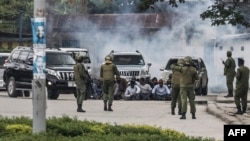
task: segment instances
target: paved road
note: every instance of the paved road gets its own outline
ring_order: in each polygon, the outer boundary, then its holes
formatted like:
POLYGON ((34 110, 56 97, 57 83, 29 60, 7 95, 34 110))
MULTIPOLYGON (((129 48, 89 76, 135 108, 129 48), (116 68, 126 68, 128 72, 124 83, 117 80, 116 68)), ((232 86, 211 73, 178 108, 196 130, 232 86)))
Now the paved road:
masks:
MULTIPOLYGON (((223 140, 223 129, 225 122, 208 113, 206 104, 204 104, 206 100, 212 101, 216 99, 216 95, 209 94, 208 96, 197 96, 195 100, 202 104, 197 104, 197 119, 195 120, 191 119, 191 114, 187 113, 187 120, 180 120, 178 115, 174 115, 174 116, 170 114, 170 101, 124 101, 122 100, 118 101, 114 101, 113 108, 115 112, 107 112, 103 111, 103 104, 102 100, 88 100, 83 102, 84 109, 88 112, 84 113, 76 113, 76 103, 73 95, 60 95, 59 100, 47 100, 47 105, 46 116, 48 117, 55 116, 59 117, 63 115, 67 115, 71 117, 76 117, 79 119, 84 120, 85 119, 114 124, 145 124, 154 126, 158 127, 174 129, 176 130, 192 136, 212 137, 218 140, 223 140)), ((0 111, 1 115, 10 117, 15 116, 26 116, 32 118, 32 98, 27 98, 21 97, 15 98, 11 98, 7 96, 6 92, 0 91, 0 111)))

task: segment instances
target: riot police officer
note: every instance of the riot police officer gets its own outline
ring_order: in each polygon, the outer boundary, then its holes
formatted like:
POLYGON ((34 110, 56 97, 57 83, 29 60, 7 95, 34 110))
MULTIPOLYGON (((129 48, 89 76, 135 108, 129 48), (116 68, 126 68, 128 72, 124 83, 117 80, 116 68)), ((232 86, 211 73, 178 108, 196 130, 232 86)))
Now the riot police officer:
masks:
POLYGON ((184 66, 178 66, 174 64, 173 64, 170 66, 172 70, 178 71, 181 73, 180 84, 180 91, 182 107, 181 109, 182 113, 182 117, 181 115, 180 119, 186 119, 187 105, 187 98, 189 99, 190 107, 190 111, 192 115, 192 119, 196 119, 195 112, 196 112, 195 101, 194 103, 195 97, 194 88, 198 79, 198 74, 196 68, 195 68, 191 65, 192 59, 190 56, 186 56, 184 59, 184 66))
POLYGON ((108 55, 108 56, 105 57, 105 63, 101 65, 100 74, 100 76, 103 80, 103 90, 104 94, 103 95, 104 107, 104 111, 113 111, 113 109, 111 107, 113 102, 114 96, 114 89, 115 81, 116 77, 118 80, 120 77, 119 71, 118 70, 115 64, 112 63, 112 57, 108 55), (108 106, 107 104, 108 102, 108 106))
MULTIPOLYGON (((178 101, 178 114, 181 115, 181 106, 182 108, 181 104, 180 89, 180 83, 181 73, 179 71, 173 70, 171 82, 172 86, 171 97, 172 97, 171 102, 171 114, 174 115, 175 115, 175 109, 177 101, 178 101)), ((183 66, 184 62, 184 59, 178 59, 177 64, 179 66, 183 66)))
POLYGON ((246 113, 247 105, 247 99, 249 83, 249 68, 245 66, 244 65, 244 60, 242 58, 238 58, 238 64, 239 68, 237 69, 236 78, 236 89, 234 99, 235 99, 235 103, 237 108, 237 112, 234 114, 242 114, 246 113))
POLYGON ((85 100, 86 90, 86 84, 87 76, 84 64, 82 62, 84 58, 84 54, 80 53, 77 53, 75 57, 76 63, 74 66, 74 74, 76 86, 76 91, 77 95, 76 100, 77 98, 77 112, 86 112, 86 111, 82 109, 82 105, 84 98, 85 100))
POLYGON ((224 74, 226 77, 226 81, 228 92, 227 96, 224 97, 233 97, 233 83, 236 72, 235 71, 236 66, 235 63, 234 59, 232 57, 232 53, 231 51, 227 51, 227 57, 226 61, 222 61, 222 62, 224 65, 224 74))

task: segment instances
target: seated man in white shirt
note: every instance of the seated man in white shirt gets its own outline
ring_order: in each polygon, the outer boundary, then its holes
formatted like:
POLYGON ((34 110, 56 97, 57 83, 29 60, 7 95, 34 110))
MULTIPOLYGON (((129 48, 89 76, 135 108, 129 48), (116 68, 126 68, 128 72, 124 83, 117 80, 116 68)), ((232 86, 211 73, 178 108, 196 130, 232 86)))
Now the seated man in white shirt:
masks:
POLYGON ((161 78, 158 82, 158 84, 154 86, 153 91, 152 89, 152 94, 153 94, 156 100, 165 100, 169 99, 170 93, 170 91, 168 87, 166 86, 168 85, 163 85, 163 81, 161 78))
POLYGON ((133 100, 137 99, 138 96, 140 92, 140 88, 138 87, 139 86, 134 84, 136 83, 133 79, 132 81, 131 79, 130 84, 126 89, 124 96, 124 100, 133 100))
POLYGON ((145 78, 140 78, 140 85, 139 86, 141 90, 140 93, 140 100, 150 100, 151 93, 152 89, 150 85, 145 82, 145 78))

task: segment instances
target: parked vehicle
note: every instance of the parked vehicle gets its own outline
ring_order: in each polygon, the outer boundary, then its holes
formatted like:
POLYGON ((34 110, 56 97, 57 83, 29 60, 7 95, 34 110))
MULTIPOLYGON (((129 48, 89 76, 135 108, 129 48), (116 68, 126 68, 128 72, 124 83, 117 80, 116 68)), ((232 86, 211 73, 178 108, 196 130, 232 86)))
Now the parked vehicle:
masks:
POLYGON ((0 89, 5 89, 5 83, 3 79, 4 67, 5 60, 9 57, 10 53, 0 53, 0 89))
MULTIPOLYGON (((197 70, 199 78, 196 85, 195 90, 196 95, 207 95, 208 91, 208 75, 207 71, 206 66, 202 58, 192 57, 192 64, 197 70)), ((166 68, 162 68, 159 70, 164 72, 161 75, 162 79, 166 82, 168 78, 169 74, 172 74, 172 70, 170 69, 170 65, 175 64, 177 63, 178 59, 182 58, 183 60, 185 56, 177 56, 169 59, 165 67, 166 68)))
MULTIPOLYGON (((76 94, 76 89, 74 79, 73 65, 75 64, 75 60, 72 58, 71 54, 57 49, 51 49, 47 48, 45 52, 46 52, 46 67, 45 71, 46 77, 46 84, 48 96, 49 99, 57 99, 59 96, 59 94, 76 94)), ((32 87, 33 73, 33 47, 28 47, 18 46, 13 50, 5 63, 4 77, 4 81, 6 84, 7 92, 10 97, 17 97, 23 93, 26 97, 30 96, 30 91, 32 87)))
POLYGON ((89 74, 91 78, 92 74, 92 64, 89 54, 88 50, 84 48, 70 48, 62 47, 60 48, 63 52, 64 51, 72 53, 73 58, 75 58, 75 54, 78 53, 79 53, 83 52, 85 55, 83 62, 85 67, 89 74))
POLYGON ((151 63, 146 64, 144 60, 143 55, 138 51, 126 51, 128 52, 122 51, 114 51, 112 50, 109 55, 112 57, 113 61, 113 63, 117 66, 119 73, 120 71, 120 76, 128 81, 132 79, 132 77, 134 77, 138 80, 143 77, 144 78, 150 79, 151 75, 149 72, 149 68, 151 65, 151 63))

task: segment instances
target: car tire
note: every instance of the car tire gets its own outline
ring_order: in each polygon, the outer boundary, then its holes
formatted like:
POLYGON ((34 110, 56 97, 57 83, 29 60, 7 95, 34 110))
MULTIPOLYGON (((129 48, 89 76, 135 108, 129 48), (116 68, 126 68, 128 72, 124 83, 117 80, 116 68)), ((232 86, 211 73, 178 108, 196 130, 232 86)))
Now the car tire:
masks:
POLYGON ((54 100, 58 99, 59 95, 59 93, 55 90, 48 90, 48 99, 53 100, 54 100))
POLYGON ((24 91, 24 96, 26 97, 30 97, 30 91, 24 91))
POLYGON ((16 83, 14 77, 10 77, 7 83, 7 92, 10 98, 11 97, 16 97, 20 94, 19 93, 16 89, 16 83))

